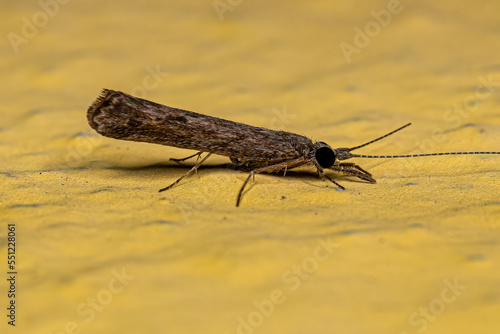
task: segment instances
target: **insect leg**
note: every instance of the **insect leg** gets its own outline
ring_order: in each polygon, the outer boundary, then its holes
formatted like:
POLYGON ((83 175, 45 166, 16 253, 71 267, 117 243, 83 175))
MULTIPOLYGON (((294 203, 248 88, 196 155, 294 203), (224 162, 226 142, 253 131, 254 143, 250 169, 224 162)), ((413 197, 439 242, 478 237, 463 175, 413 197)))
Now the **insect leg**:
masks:
MULTIPOLYGON (((316 167, 319 174, 323 177, 327 179, 336 185, 343 190, 345 190, 345 188, 336 182, 332 179, 324 172, 322 168, 319 164, 315 159, 312 159, 311 161, 315 166, 316 167)), ((334 166, 330 167, 331 168, 334 166)))
POLYGON ((203 152, 198 152, 194 154, 185 158, 179 159, 174 158, 170 158, 169 160, 179 163, 183 161, 187 160, 195 156, 198 156, 197 161, 203 152))
POLYGON ((354 164, 355 163, 341 163, 338 165, 334 165, 329 168, 330 169, 334 171, 340 172, 346 175, 354 176, 371 183, 376 183, 376 180, 372 178, 370 173, 364 170, 360 167, 359 166, 354 164))
MULTIPOLYGON (((170 185, 166 187, 159 190, 159 192, 161 192, 167 190, 171 188, 175 185, 181 180, 185 177, 192 173, 192 172, 197 170, 197 169, 211 154, 212 153, 208 153, 203 159, 187 172, 173 183, 170 185)), ((199 152, 200 154, 203 152, 199 152)))
POLYGON ((302 157, 296 159, 268 166, 257 168, 251 171, 250 172, 247 178, 240 189, 237 199, 236 204, 237 208, 239 206, 244 189, 252 176, 254 178, 255 174, 263 172, 269 172, 277 170, 286 169, 290 169, 308 163, 308 161, 302 157))
POLYGON ((346 162, 344 163, 340 163, 339 166, 343 167, 354 168, 360 171, 369 176, 372 176, 372 174, 367 171, 363 169, 358 165, 354 163, 350 163, 346 162))

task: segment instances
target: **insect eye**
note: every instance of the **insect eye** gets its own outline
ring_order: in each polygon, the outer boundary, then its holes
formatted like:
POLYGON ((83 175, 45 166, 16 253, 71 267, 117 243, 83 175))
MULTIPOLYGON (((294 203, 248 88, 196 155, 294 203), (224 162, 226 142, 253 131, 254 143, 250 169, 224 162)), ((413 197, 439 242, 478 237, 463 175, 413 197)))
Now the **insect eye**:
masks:
POLYGON ((334 164, 335 160, 335 155, 332 149, 328 147, 322 147, 318 149, 317 149, 315 153, 315 157, 319 164, 322 168, 328 168, 332 166, 334 164))

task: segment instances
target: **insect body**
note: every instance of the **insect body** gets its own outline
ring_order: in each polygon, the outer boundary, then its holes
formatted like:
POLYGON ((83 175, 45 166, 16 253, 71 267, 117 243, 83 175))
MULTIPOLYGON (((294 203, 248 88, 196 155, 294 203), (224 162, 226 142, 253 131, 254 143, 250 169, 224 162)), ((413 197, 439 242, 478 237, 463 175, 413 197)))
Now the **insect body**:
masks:
POLYGON ((284 170, 284 171, 304 165, 313 165, 320 175, 344 190, 344 187, 333 180, 323 170, 328 169, 365 180, 372 183, 377 183, 373 176, 356 164, 342 161, 353 157, 368 158, 389 158, 460 154, 500 154, 500 152, 456 152, 410 155, 376 156, 351 154, 351 151, 361 148, 386 137, 410 125, 410 123, 374 140, 352 148, 332 148, 324 142, 314 142, 307 137, 292 133, 261 128, 179 109, 169 107, 116 91, 104 89, 101 94, 88 109, 87 118, 90 126, 102 135, 118 139, 152 143, 200 151, 184 159, 170 159, 178 162, 207 153, 204 158, 175 182, 159 191, 165 191, 193 172, 212 154, 216 154, 229 157, 234 165, 250 170, 249 174, 238 194, 236 206, 239 206, 244 189, 251 177, 258 173, 284 170))

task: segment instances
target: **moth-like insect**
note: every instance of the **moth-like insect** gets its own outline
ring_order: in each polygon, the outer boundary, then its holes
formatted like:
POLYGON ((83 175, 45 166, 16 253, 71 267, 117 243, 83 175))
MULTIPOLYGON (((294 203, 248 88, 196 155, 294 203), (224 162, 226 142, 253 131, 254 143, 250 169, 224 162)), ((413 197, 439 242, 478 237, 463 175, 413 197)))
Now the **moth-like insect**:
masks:
POLYGON ((182 159, 170 159, 179 162, 206 153, 208 154, 181 177, 167 187, 160 189, 160 192, 170 189, 185 177, 195 171, 212 153, 228 157, 235 166, 250 171, 237 196, 236 206, 239 206, 244 189, 252 176, 261 172, 284 171, 304 165, 313 165, 319 174, 340 188, 345 189, 325 173, 324 168, 373 183, 377 183, 371 174, 356 164, 349 162, 339 162, 352 158, 400 158, 445 155, 484 154, 500 154, 500 152, 454 152, 400 155, 364 155, 350 153, 353 151, 378 141, 403 129, 411 124, 411 122, 387 134, 358 146, 347 148, 332 148, 324 142, 318 141, 314 142, 305 136, 283 131, 277 131, 248 125, 162 105, 117 91, 104 89, 101 94, 88 109, 87 118, 91 127, 101 135, 117 139, 152 143, 199 151, 198 153, 182 159))

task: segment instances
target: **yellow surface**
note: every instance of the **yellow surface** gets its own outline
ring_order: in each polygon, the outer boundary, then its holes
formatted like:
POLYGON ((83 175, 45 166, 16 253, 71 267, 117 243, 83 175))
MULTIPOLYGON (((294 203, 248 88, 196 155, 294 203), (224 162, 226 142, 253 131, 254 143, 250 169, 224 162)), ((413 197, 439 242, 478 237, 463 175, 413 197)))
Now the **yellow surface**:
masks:
POLYGON ((171 157, 181 158, 194 152, 149 144, 126 142, 100 137, 86 124, 86 109, 104 87, 134 93, 160 103, 259 126, 288 130, 327 142, 334 147, 353 147, 412 121, 411 128, 358 151, 367 154, 398 154, 441 151, 500 151, 500 44, 499 1, 403 1, 399 5, 393 1, 218 1, 223 21, 211 1, 198 1, 70 1, 57 7, 44 25, 39 2, 2 1, 0 73, 4 85, 0 91, 1 226, 0 256, 6 273, 6 223, 16 223, 18 236, 18 316, 15 330, 6 324, 7 289, 5 278, 0 285, 1 333, 498 333, 500 329, 500 238, 499 156, 434 157, 402 160, 354 159, 379 181, 374 185, 330 173, 347 189, 343 193, 316 177, 313 168, 287 172, 287 176, 259 175, 245 193, 240 209, 233 206, 246 173, 216 166, 229 162, 225 157, 210 158, 205 167, 165 194, 156 191, 174 181, 188 169, 167 160, 171 157), (372 15, 388 8, 394 11, 381 27, 372 15), (361 46, 347 60, 340 46, 355 45, 361 46), (369 42, 355 35, 366 27, 372 30, 369 42), (35 17, 40 25, 35 32, 23 27, 35 17), (12 46, 10 32, 22 38, 24 32, 28 38, 12 46), (116 279, 123 270, 128 278, 116 279))

